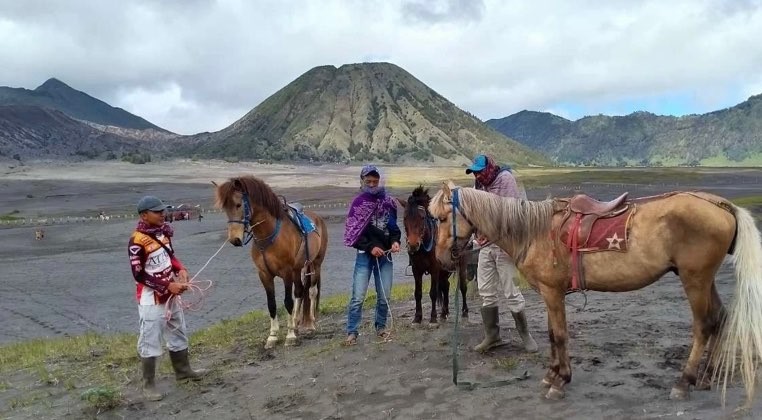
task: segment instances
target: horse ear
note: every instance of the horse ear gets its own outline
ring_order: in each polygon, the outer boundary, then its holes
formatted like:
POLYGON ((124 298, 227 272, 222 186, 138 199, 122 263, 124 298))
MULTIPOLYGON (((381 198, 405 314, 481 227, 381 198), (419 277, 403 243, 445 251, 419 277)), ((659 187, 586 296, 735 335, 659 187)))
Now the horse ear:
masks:
POLYGON ((242 183, 241 182, 239 178, 235 178, 233 181, 234 188, 239 191, 242 191, 243 189, 242 183))
POLYGON ((448 200, 451 199, 451 194, 452 196, 450 184, 451 186, 452 182, 450 181, 446 181, 448 182, 443 182, 442 190, 445 198, 448 200))
POLYGON ((398 203, 404 208, 406 208, 407 202, 397 197, 394 198, 398 201, 398 203))
POLYGON ((457 188, 457 186, 453 181, 449 180, 447 182, 449 189, 452 189, 450 190, 457 188))

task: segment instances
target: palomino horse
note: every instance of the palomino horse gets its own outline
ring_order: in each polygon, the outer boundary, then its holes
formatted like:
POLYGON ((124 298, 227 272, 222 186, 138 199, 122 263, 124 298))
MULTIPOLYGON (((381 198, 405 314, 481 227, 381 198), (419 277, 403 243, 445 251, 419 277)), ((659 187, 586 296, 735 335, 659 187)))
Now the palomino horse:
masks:
MULTIPOLYGON (((419 185, 405 201, 397 199, 405 210, 404 219, 404 225, 407 242, 407 247, 415 283, 415 290, 414 295, 416 304, 413 324, 420 324, 422 320, 422 276, 427 273, 431 275, 430 297, 432 304, 429 324, 437 325, 436 303, 440 301, 441 307, 440 319, 445 320, 449 314, 449 271, 442 268, 435 255, 434 244, 436 239, 438 224, 436 219, 432 217, 428 210, 430 199, 427 189, 419 185)), ((461 270, 458 270, 459 284, 463 300, 462 313, 464 317, 468 316, 468 308, 466 300, 467 283, 465 261, 461 261, 461 270)))
POLYGON ((723 402, 728 381, 738 368, 750 402, 754 392, 756 368, 762 353, 762 248, 760 234, 750 213, 720 197, 701 192, 673 193, 626 202, 636 208, 630 220, 626 252, 598 252, 586 254, 583 261, 575 261, 574 253, 553 234, 570 217, 580 221, 586 214, 596 217, 622 205, 624 197, 609 203, 597 202, 584 195, 569 199, 550 199, 539 202, 502 197, 468 188, 457 188, 450 182, 433 197, 429 209, 448 229, 440 229, 436 246, 437 257, 447 266, 452 265, 452 254, 458 254, 475 228, 515 258, 518 268, 529 282, 541 295, 547 307, 551 362, 542 384, 549 387, 546 398, 557 399, 564 397, 564 386, 572 380, 567 347, 568 336, 565 308, 565 295, 575 277, 573 265, 583 273, 587 290, 617 292, 637 290, 653 283, 670 271, 680 275, 693 315, 693 345, 682 375, 672 389, 670 397, 674 399, 688 398, 691 384, 706 390, 714 380, 721 386, 723 402), (736 281, 735 301, 726 313, 714 283, 715 275, 727 254, 734 256, 736 281), (707 372, 697 384, 699 362, 709 342, 707 372))
POLYGON ((304 212, 315 225, 315 231, 304 235, 287 214, 286 204, 261 180, 251 175, 231 179, 216 188, 217 206, 226 212, 228 219, 228 241, 235 246, 242 246, 253 240, 251 255, 266 293, 268 309, 271 319, 270 333, 264 348, 272 348, 278 341, 279 322, 277 318, 274 282, 276 276, 283 279, 285 288, 284 304, 289 315, 286 345, 297 345, 296 333, 302 321, 305 330, 314 331, 319 302, 321 267, 326 251, 328 236, 326 226, 322 218, 311 212, 304 212), (304 293, 309 288, 309 294, 304 293))

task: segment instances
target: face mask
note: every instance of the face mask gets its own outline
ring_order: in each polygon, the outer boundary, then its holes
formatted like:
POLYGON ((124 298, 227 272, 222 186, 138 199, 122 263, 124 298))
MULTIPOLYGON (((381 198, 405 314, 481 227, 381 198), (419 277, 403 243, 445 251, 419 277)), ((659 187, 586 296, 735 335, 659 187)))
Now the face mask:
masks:
POLYGON ((360 189, 365 193, 367 193, 373 195, 378 195, 384 192, 385 191, 384 187, 378 186, 371 187, 369 186, 364 186, 360 189))

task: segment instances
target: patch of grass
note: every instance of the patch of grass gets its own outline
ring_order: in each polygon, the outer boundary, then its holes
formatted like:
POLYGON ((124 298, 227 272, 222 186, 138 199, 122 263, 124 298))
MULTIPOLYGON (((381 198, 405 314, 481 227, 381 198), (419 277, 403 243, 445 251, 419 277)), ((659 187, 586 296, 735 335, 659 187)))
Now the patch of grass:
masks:
POLYGON ((509 356, 501 357, 494 359, 494 365, 498 368, 506 370, 512 370, 518 365, 518 361, 516 358, 509 356))
POLYGON ((0 346, 0 372, 10 369, 24 369, 35 368, 43 375, 41 366, 50 361, 86 361, 94 359, 98 359, 107 363, 119 365, 127 361, 137 360, 136 350, 136 342, 137 338, 135 334, 119 334, 106 336, 90 333, 84 335, 59 339, 36 339, 0 346))
POLYGON ((26 393, 23 397, 14 398, 9 401, 8 406, 11 410, 15 410, 27 407, 38 404, 40 402, 45 400, 48 394, 41 391, 34 391, 26 393))
MULTIPOLYGON (((320 301, 320 313, 328 315, 342 313, 346 311, 350 297, 350 294, 335 295, 320 301)), ((408 300, 413 296, 414 290, 414 284, 410 283, 405 283, 392 286, 390 301, 408 300)), ((369 291, 367 294, 363 304, 363 308, 374 308, 376 303, 376 295, 375 291, 369 291)))
POLYGON ((0 221, 13 221, 22 219, 22 217, 16 215, 20 213, 19 210, 14 210, 10 212, 5 214, 0 215, 0 221))
POLYGON ((741 207, 749 207, 762 206, 762 195, 756 195, 754 196, 750 196, 742 197, 730 200, 735 204, 741 207))
MULTIPOLYGON (((208 351, 216 349, 227 348, 240 344, 255 344, 260 345, 265 338, 265 334, 269 333, 269 316, 263 311, 252 311, 236 319, 228 320, 224 320, 207 328, 202 329, 196 332, 191 335, 191 348, 197 351, 208 351)), ((284 320, 285 318, 284 313, 279 314, 279 319, 284 320)))
POLYGON ((121 405, 123 400, 120 390, 109 387, 94 387, 88 389, 81 394, 80 398, 84 401, 86 401, 89 406, 100 412, 115 408, 121 405))

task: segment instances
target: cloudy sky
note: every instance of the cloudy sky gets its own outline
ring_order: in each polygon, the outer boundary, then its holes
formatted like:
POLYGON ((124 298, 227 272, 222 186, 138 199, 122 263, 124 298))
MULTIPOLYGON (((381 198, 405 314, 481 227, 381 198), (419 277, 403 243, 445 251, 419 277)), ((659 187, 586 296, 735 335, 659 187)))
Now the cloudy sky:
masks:
POLYGON ((593 114, 625 114, 638 110, 675 115, 701 113, 733 105, 762 90, 762 0, 616 0, 500 1, 458 0, 315 0, 311 1, 181 0, 70 0, 64 1, 0 0, 0 85, 33 89, 51 76, 175 132, 186 134, 223 129, 283 86, 314 66, 385 60, 397 64, 461 107, 483 119, 503 117, 524 109, 553 112, 571 119, 593 114))

